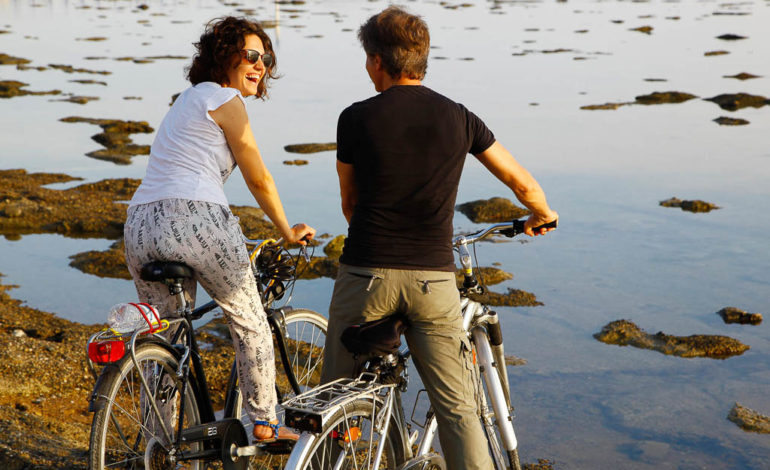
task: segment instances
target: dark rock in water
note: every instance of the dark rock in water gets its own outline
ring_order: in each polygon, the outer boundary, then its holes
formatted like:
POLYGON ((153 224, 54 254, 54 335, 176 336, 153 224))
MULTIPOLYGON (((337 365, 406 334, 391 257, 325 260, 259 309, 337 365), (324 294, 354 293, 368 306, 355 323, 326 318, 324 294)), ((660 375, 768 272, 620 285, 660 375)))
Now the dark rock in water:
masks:
POLYGON ((720 125, 733 126, 747 125, 751 123, 744 119, 736 118, 732 118, 723 116, 712 120, 720 125))
POLYGON ((0 53, 0 65, 14 65, 27 64, 32 62, 27 59, 11 56, 4 53, 0 53))
POLYGON ((66 73, 83 73, 92 74, 109 75, 113 72, 107 71, 98 71, 81 68, 75 68, 71 65, 59 64, 49 64, 49 67, 62 71, 66 73))
POLYGON ((614 110, 622 106, 630 105, 634 102, 622 102, 620 103, 608 103, 596 105, 589 105, 581 106, 580 109, 585 110, 614 110))
POLYGON ((668 335, 661 332, 654 334, 649 334, 640 329, 637 325, 627 320, 617 320, 604 326, 600 332, 593 335, 596 339, 604 343, 625 346, 630 345, 638 348, 655 350, 664 354, 685 357, 705 357, 717 359, 724 359, 744 353, 750 347, 737 340, 726 336, 714 335, 693 335, 685 337, 668 335))
POLYGON ((742 81, 745 80, 753 79, 757 78, 761 78, 761 76, 759 76, 744 72, 738 74, 730 76, 724 76, 724 78, 732 78, 737 79, 742 81))
POLYGON ((514 307, 523 306, 541 306, 545 304, 539 302, 534 294, 521 290, 508 288, 507 292, 504 294, 494 292, 487 290, 483 295, 471 295, 470 298, 475 301, 492 306, 510 306, 514 307))
POLYGON ((103 81, 99 81, 87 79, 77 79, 75 80, 69 80, 69 82, 84 84, 96 84, 104 86, 107 86, 107 83, 103 81))
POLYGON ((730 41, 747 39, 747 37, 738 35, 736 34, 724 34, 716 37, 718 39, 730 41))
POLYGON ((743 108, 750 107, 759 108, 770 103, 770 99, 759 95, 752 95, 744 93, 739 93, 735 94, 723 94, 710 98, 705 99, 706 101, 710 101, 715 103, 723 109, 730 111, 735 111, 743 108))
POLYGON ((522 465, 523 470, 554 470, 554 462, 547 459, 538 459, 537 463, 526 463, 522 465))
POLYGON ((652 26, 646 25, 648 26, 643 26, 635 28, 632 28, 631 31, 635 31, 644 33, 650 35, 654 28, 652 26))
POLYGON ((67 117, 59 120, 63 122, 74 123, 82 122, 101 126, 104 132, 91 136, 93 140, 105 146, 107 148, 88 153, 87 156, 98 159, 111 161, 117 164, 130 164, 132 155, 148 155, 150 151, 150 145, 134 145, 129 135, 136 133, 150 133, 155 130, 145 121, 125 121, 113 119, 98 119, 78 117, 67 117))
POLYGON ((315 279, 321 277, 325 277, 335 279, 339 268, 339 260, 325 257, 312 257, 309 264, 301 255, 298 259, 298 265, 296 271, 300 279, 315 279))
POLYGON ((91 101, 98 100, 100 99, 98 97, 86 96, 70 96, 64 99, 56 100, 52 100, 55 101, 69 102, 83 105, 91 101))
POLYGON ((473 223, 490 223, 510 221, 529 214, 528 210, 518 207, 509 200, 501 197, 494 197, 487 200, 477 200, 458 205, 456 209, 468 217, 473 223))
POLYGON ((330 258, 335 259, 339 259, 343 251, 344 244, 346 237, 345 235, 338 235, 327 243, 323 250, 326 255, 330 258))
POLYGON ((746 431, 766 434, 770 433, 770 417, 761 414, 751 409, 745 407, 736 402, 735 404, 729 413, 727 419, 733 422, 746 431))
POLYGON ((704 56, 713 56, 726 55, 730 53, 727 51, 722 50, 719 50, 715 51, 709 51, 704 53, 704 56))
POLYGON ((673 197, 667 200, 660 201, 659 205, 666 207, 678 207, 685 211, 696 212, 709 212, 712 210, 719 209, 719 207, 712 203, 699 200, 681 200, 675 197, 673 197))
POLYGON ((61 90, 54 90, 42 92, 40 91, 31 91, 22 89, 29 84, 12 80, 7 81, 0 81, 0 98, 9 98, 28 95, 56 95, 61 94, 61 90))
POLYGON ((725 307, 716 313, 723 318, 724 322, 729 324, 733 323, 759 325, 763 319, 762 314, 758 313, 747 313, 746 311, 733 307, 725 307))
POLYGON ((294 159, 296 160, 287 160, 283 161, 283 165, 288 165, 301 166, 309 164, 309 160, 298 159, 294 159))
POLYGON ((505 361, 506 365, 517 366, 525 365, 527 364, 527 360, 513 355, 506 355, 505 357, 505 361))
POLYGON ((89 251, 73 255, 69 257, 72 260, 69 265, 85 273, 94 275, 104 278, 114 278, 131 280, 132 278, 126 266, 123 238, 112 244, 108 250, 104 251, 89 251))
POLYGON ((646 105, 650 105, 670 103, 681 103, 696 98, 696 96, 688 93, 673 91, 667 92, 656 92, 646 95, 635 96, 636 103, 646 105))
MULTIPOLYGON (((513 279, 513 274, 504 271, 495 267, 481 267, 478 269, 474 269, 479 283, 483 285, 495 285, 507 280, 513 279)), ((458 287, 460 287, 464 280, 464 276, 462 270, 457 270, 455 274, 458 287)))
POLYGON ((337 146, 336 142, 329 143, 312 143, 298 144, 286 145, 284 148, 285 151, 292 153, 298 153, 305 154, 336 150, 337 146))

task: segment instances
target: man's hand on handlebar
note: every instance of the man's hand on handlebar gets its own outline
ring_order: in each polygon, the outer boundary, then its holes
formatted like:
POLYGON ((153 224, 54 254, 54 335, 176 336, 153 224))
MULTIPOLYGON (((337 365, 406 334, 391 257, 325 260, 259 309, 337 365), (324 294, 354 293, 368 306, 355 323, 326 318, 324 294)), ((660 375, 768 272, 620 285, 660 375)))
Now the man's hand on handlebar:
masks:
POLYGON ((543 235, 548 232, 555 230, 558 223, 558 214, 554 211, 549 211, 551 213, 542 215, 540 214, 532 214, 526 221, 524 227, 524 233, 529 236, 543 235))
POLYGON ((312 240, 316 232, 316 230, 312 227, 303 223, 299 223, 292 226, 289 233, 283 235, 287 243, 297 243, 301 245, 306 245, 308 241, 312 240))

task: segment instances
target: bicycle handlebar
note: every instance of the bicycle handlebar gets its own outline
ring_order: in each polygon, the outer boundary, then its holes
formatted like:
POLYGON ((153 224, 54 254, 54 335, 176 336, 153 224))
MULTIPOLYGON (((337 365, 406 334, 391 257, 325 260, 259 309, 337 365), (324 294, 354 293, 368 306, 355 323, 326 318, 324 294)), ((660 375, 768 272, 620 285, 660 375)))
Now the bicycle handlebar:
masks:
MULTIPOLYGON (((454 247, 458 247, 462 245, 472 244, 485 238, 492 233, 499 233, 509 238, 514 237, 525 232, 524 231, 525 219, 515 219, 514 221, 493 224, 473 234, 467 235, 461 235, 454 238, 452 242, 454 247)), ((558 219, 534 228, 533 231, 538 231, 539 229, 556 228, 558 224, 558 219)))

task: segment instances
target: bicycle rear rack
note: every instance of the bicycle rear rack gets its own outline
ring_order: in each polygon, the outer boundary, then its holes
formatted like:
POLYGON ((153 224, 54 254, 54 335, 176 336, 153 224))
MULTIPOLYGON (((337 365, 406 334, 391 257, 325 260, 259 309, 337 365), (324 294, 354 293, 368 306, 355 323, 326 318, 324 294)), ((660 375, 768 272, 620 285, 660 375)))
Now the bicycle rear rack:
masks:
POLYGON ((361 399, 382 402, 382 397, 396 384, 382 384, 375 381, 376 375, 369 373, 362 373, 357 379, 339 379, 310 390, 287 401, 283 406, 285 413, 285 424, 298 430, 319 433, 335 411, 349 404, 361 399))

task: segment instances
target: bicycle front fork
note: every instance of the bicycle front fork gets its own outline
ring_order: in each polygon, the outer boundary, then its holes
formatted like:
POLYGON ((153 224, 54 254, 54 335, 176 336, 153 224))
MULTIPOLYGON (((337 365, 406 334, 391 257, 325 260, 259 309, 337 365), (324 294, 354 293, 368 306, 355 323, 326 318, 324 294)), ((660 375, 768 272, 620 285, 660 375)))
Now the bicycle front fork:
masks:
POLYGON ((485 381, 487 386, 488 396, 497 419, 497 425, 503 446, 509 452, 513 451, 517 449, 517 441, 512 422, 513 416, 507 402, 503 387, 503 383, 500 378, 493 353, 485 330, 480 327, 476 327, 471 332, 476 348, 479 369, 484 375, 485 381))

